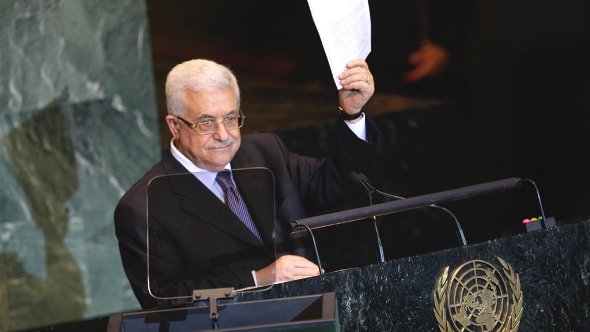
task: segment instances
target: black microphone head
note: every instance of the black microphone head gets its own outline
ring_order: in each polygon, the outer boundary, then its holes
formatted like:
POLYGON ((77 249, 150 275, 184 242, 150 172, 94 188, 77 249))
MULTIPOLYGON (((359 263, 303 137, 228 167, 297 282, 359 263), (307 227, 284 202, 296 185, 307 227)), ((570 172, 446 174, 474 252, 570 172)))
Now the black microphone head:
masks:
POLYGON ((368 182, 368 178, 362 173, 356 172, 350 172, 348 175, 350 179, 356 183, 359 183, 368 182))

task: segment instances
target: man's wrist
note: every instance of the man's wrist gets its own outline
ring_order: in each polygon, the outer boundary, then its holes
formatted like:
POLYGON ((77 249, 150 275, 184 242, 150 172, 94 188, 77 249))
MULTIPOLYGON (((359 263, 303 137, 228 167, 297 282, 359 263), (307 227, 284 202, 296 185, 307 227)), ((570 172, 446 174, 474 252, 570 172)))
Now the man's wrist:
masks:
POLYGON ((350 114, 346 113, 339 105, 339 116, 342 120, 349 121, 355 120, 361 117, 363 113, 362 110, 354 114, 350 114))

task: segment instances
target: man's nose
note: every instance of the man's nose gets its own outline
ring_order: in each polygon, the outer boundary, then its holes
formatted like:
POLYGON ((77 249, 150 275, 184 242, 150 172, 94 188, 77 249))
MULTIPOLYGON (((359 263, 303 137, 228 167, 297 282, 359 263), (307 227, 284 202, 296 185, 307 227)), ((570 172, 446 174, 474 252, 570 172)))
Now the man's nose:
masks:
POLYGON ((222 120, 221 122, 217 122, 215 127, 215 131, 213 134, 214 138, 220 141, 223 141, 227 139, 229 135, 229 133, 225 126, 224 122, 222 120))

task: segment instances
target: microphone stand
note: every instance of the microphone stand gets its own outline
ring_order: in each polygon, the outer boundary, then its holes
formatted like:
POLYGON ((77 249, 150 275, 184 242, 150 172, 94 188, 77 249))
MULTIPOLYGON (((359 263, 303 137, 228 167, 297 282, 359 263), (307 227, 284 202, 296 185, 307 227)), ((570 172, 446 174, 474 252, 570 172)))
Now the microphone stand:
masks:
MULTIPOLYGON (((441 209, 452 215, 460 235, 463 245, 466 245, 465 237, 459 222, 455 216, 448 210, 435 204, 453 201, 490 193, 512 189, 520 186, 523 181, 521 178, 507 178, 509 179, 500 180, 429 194, 402 199, 395 201, 377 204, 371 206, 363 207, 311 217, 301 219, 290 222, 293 232, 296 232, 304 228, 312 235, 312 229, 341 224, 372 217, 429 206, 441 209)), ((363 186, 372 188, 364 178, 360 178, 366 182, 363 186)), ((352 172, 351 176, 356 178, 360 174, 352 172)), ((540 202, 540 196, 536 187, 538 198, 540 202)), ((316 253, 319 263, 319 256, 316 249, 316 253)), ((393 195, 382 193, 388 196, 393 197, 393 195)), ((542 209, 543 219, 546 218, 542 209)), ((528 179, 527 182, 533 182, 528 179)))
POLYGON ((382 203, 367 207, 355 208, 350 210, 332 213, 297 220, 290 222, 293 229, 306 225, 312 229, 345 223, 370 217, 399 212, 416 208, 428 206, 434 204, 458 200, 476 196, 487 193, 509 190, 520 185, 523 180, 519 178, 511 178, 449 190, 437 193, 423 195, 390 202, 382 203))
MULTIPOLYGON (((377 218, 374 214, 372 217, 373 224, 375 231, 377 243, 380 262, 383 263, 385 262, 385 258, 383 246, 380 235, 377 223, 377 218)), ((360 181, 360 184, 364 187, 368 194, 369 200, 369 205, 373 205, 372 202, 372 194, 375 190, 376 189, 369 185, 367 181, 360 181)))
POLYGON ((526 178, 522 180, 524 181, 522 182, 526 182, 532 185, 534 190, 536 194, 537 200, 543 221, 542 220, 544 227, 545 225, 545 230, 555 226, 555 224, 549 222, 546 217, 540 194, 540 192, 536 184, 533 180, 526 178))
POLYGON ((301 228, 305 229, 308 233, 311 239, 318 266, 320 275, 324 274, 324 272, 321 261, 315 237, 312 230, 309 226, 305 225, 299 225, 295 227, 294 227, 293 231, 297 231, 301 228))
MULTIPOLYGON (((458 219, 455 214, 446 208, 435 204, 431 204, 427 206, 429 207, 436 208, 441 210, 445 212, 450 215, 453 219, 456 227, 460 242, 461 242, 462 246, 466 246, 467 242, 461 225, 458 219)), ((361 181, 366 188, 370 188, 374 192, 386 197, 402 200, 406 199, 405 197, 393 195, 388 193, 383 192, 377 189, 371 185, 366 181, 361 181)))

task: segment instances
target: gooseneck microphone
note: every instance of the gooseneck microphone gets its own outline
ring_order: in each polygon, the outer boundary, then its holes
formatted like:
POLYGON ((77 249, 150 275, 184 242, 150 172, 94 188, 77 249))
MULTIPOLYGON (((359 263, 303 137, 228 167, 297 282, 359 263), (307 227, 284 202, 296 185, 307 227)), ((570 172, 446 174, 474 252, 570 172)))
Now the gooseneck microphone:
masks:
POLYGON ((531 179, 526 178, 521 181, 528 183, 532 186, 535 191, 537 199, 537 203, 538 203, 542 218, 543 225, 545 226, 545 229, 550 229, 548 228, 553 227, 556 225, 553 223, 551 224, 546 217, 544 210, 543 204, 541 199, 540 192, 535 182, 531 179))
MULTIPOLYGON (((372 202, 372 193, 376 192, 372 186, 368 183, 368 179, 364 174, 355 172, 349 173, 349 178, 351 178, 353 182, 361 185, 366 191, 368 195, 369 199, 369 206, 373 205, 372 202)), ((377 223, 377 219, 376 216, 372 216, 373 225, 375 232, 378 250, 380 262, 385 262, 385 258, 384 251, 379 231, 377 223)))
MULTIPOLYGON (((400 196, 394 195, 380 191, 369 183, 368 178, 364 174, 355 172, 351 172, 349 176, 353 181, 362 185, 366 189, 370 197, 373 192, 385 197, 392 198, 396 200, 404 200, 407 198, 400 196)), ((458 235, 462 245, 466 247, 467 243, 463 229, 458 219, 455 214, 446 208, 435 204, 431 204, 424 207, 430 207, 438 209, 443 211, 450 215, 453 218, 458 235)), ((381 246, 380 242, 380 238, 378 238, 379 244, 381 246)), ((376 216, 372 217, 376 220, 376 216)), ((378 235, 378 229, 377 231, 377 237, 378 235)))

